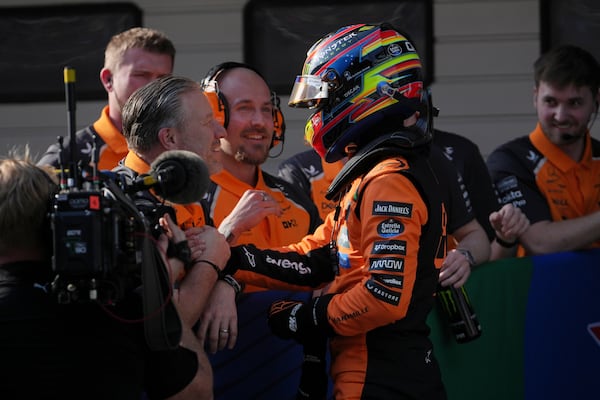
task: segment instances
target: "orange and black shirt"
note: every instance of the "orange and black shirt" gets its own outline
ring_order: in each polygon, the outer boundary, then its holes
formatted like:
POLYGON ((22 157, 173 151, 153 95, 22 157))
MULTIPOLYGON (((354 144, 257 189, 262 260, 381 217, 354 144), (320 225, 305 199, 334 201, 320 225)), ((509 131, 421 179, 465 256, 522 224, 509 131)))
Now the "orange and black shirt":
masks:
MULTIPOLYGON (((574 161, 548 139, 538 123, 535 130, 529 135, 515 139, 501 146, 489 155, 487 164, 503 205, 510 203, 522 209, 532 223, 545 220, 558 221, 581 217, 600 210, 600 142, 586 133, 584 154, 579 162, 574 161)), ((596 241, 591 247, 600 247, 600 241, 596 241)))
POLYGON ((495 237, 495 232, 489 221, 489 215, 500 208, 500 203, 485 162, 477 145, 470 140, 454 133, 442 131, 435 129, 433 139, 433 145, 440 148, 445 157, 454 165, 459 177, 459 184, 465 193, 465 203, 469 211, 473 212, 477 220, 486 232, 488 238, 491 242, 495 237))
POLYGON ((343 161, 338 161, 334 163, 327 163, 312 149, 293 155, 278 166, 278 176, 298 187, 304 192, 309 194, 314 203, 318 208, 320 216, 324 220, 329 213, 335 209, 337 202, 329 200, 325 197, 329 187, 338 173, 344 165, 343 161))
POLYGON ((71 160, 71 148, 70 137, 64 137, 62 154, 58 143, 50 145, 46 152, 37 163, 39 165, 50 165, 56 168, 68 168, 70 161, 81 161, 81 166, 87 166, 92 164, 93 160, 96 160, 96 168, 99 170, 110 170, 117 166, 119 162, 127 155, 128 151, 126 140, 119 129, 115 127, 108 115, 108 105, 103 108, 99 119, 91 125, 75 133, 76 145, 76 156, 77 160, 71 160))

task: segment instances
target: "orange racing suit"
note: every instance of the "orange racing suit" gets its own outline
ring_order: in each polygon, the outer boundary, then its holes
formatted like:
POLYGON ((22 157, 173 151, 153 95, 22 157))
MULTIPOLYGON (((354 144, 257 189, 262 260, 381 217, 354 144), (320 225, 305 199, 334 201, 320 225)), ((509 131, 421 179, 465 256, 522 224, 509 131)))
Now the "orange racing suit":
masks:
MULTIPOLYGON (((366 398, 395 399, 446 399, 437 363, 433 355, 426 318, 433 305, 439 270, 446 253, 446 205, 449 201, 450 186, 456 179, 451 168, 439 168, 440 155, 426 157, 398 156, 377 160, 372 167, 361 169, 367 172, 355 179, 340 201, 339 216, 331 213, 316 231, 298 243, 271 250, 260 250, 250 245, 233 247, 230 262, 245 270, 252 271, 258 285, 274 284, 273 278, 301 284, 315 283, 308 279, 333 268, 339 271, 328 290, 331 297, 323 315, 312 315, 334 333, 330 342, 332 359, 331 372, 334 382, 334 395, 337 400, 366 398), (338 250, 337 261, 330 258, 330 242, 333 237, 338 250)), ((466 221, 456 221, 457 227, 466 221)))

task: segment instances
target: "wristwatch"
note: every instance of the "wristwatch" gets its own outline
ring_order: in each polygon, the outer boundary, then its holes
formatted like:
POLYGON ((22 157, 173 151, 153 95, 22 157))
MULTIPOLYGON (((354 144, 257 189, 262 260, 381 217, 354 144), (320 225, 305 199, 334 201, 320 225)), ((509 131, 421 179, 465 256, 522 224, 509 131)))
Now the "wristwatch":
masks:
POLYGON ((456 251, 460 252, 463 256, 464 255, 471 267, 474 267, 476 264, 475 260, 470 251, 466 249, 462 248, 456 248, 456 251))

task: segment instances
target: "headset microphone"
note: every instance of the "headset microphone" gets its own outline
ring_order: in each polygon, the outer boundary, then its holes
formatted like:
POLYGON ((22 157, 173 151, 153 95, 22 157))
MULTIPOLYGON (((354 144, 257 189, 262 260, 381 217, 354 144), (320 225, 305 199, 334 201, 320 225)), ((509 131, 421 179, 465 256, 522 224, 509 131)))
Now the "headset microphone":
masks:
POLYGON ((155 193, 161 197, 174 203, 185 204, 196 202, 202 198, 208 189, 210 181, 208 169, 203 160, 196 154, 192 152, 183 150, 172 150, 162 153, 151 165, 151 169, 148 174, 141 175, 125 190, 128 192, 134 192, 146 189, 153 188, 155 193))

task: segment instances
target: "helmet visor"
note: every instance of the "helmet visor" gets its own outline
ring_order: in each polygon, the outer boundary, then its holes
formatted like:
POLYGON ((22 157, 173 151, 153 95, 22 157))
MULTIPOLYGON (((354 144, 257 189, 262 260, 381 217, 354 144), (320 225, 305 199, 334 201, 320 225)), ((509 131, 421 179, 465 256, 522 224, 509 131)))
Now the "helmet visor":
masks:
POLYGON ((321 80, 321 77, 314 75, 301 75, 296 77, 295 84, 294 84, 288 105, 293 107, 306 108, 315 108, 321 106, 328 97, 328 83, 321 80))

